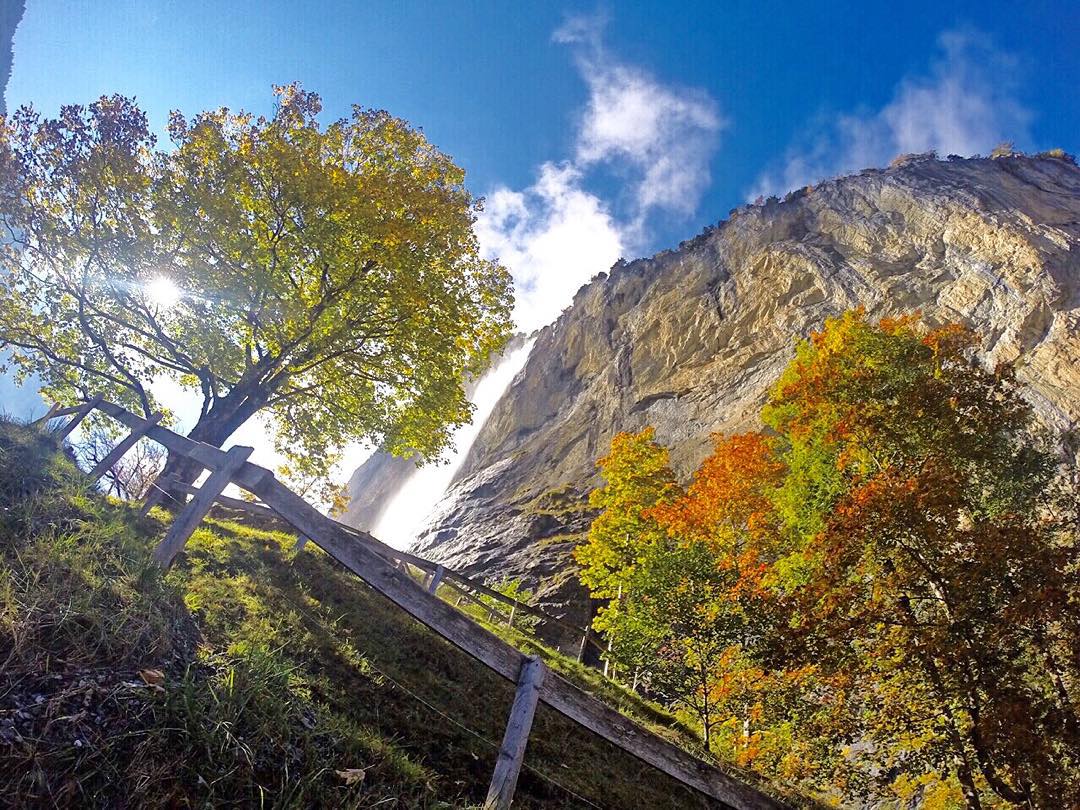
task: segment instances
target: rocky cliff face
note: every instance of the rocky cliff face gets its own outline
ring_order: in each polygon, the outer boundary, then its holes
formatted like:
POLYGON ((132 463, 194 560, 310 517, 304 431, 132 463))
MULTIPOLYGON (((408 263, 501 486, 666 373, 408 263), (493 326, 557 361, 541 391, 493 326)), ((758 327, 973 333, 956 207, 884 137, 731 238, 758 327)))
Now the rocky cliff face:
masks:
MULTIPOLYGON (((392 455, 383 451, 377 451, 354 471, 346 485, 347 506, 336 518, 343 522, 366 531, 373 531, 396 493, 418 469, 415 460, 392 455)), ((529 337, 519 332, 510 338, 500 356, 494 359, 487 375, 494 373, 500 363, 527 344, 529 337)), ((465 392, 472 399, 484 377, 466 383, 465 392)))
POLYGON ((569 553, 591 519, 581 499, 597 482, 595 464, 615 432, 653 425, 680 472, 687 475, 711 449, 710 433, 752 428, 767 391, 793 353, 795 341, 820 325, 825 317, 861 305, 873 316, 921 311, 930 323, 957 321, 971 325, 984 337, 980 352, 987 363, 1014 361, 1040 416, 1048 424, 1061 428, 1080 419, 1080 170, 1067 159, 1014 157, 995 159, 917 160, 886 170, 869 170, 732 212, 730 219, 674 250, 616 266, 579 291, 570 309, 540 334, 526 366, 496 406, 458 474, 456 485, 416 547, 418 553, 490 578, 523 576, 551 604, 583 621, 586 605, 574 583, 569 553))

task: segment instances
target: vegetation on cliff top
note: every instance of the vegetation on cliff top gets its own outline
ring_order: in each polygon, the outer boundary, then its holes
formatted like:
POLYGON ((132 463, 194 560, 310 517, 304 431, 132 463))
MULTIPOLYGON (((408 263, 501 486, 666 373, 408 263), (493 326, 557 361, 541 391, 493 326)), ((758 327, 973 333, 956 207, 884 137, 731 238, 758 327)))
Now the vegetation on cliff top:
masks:
POLYGON ((611 642, 611 659, 651 695, 695 718, 706 744, 722 758, 833 799, 915 801, 922 807, 1073 806, 1080 803, 1080 660, 1080 540, 1075 469, 1062 469, 1049 439, 1036 425, 1008 366, 986 371, 971 357, 972 335, 958 326, 922 330, 914 318, 868 323, 860 312, 848 312, 805 341, 774 388, 762 416, 768 432, 716 437, 716 447, 685 488, 679 485, 651 431, 616 436, 610 454, 599 462, 606 482, 591 498, 602 511, 576 555, 593 596, 608 600, 595 623, 611 642))

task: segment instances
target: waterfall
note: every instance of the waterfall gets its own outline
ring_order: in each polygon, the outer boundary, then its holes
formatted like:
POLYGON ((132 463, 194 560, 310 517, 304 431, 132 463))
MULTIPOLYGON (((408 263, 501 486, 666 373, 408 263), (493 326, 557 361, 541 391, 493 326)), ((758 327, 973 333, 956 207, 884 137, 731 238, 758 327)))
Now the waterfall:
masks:
POLYGON ((381 514, 372 530, 373 534, 394 548, 403 549, 414 541, 436 506, 444 496, 455 474, 460 468, 484 424, 498 401, 525 364, 535 340, 530 338, 524 345, 507 353, 479 379, 471 400, 475 408, 472 421, 458 429, 452 437, 452 452, 440 463, 432 463, 416 469, 403 483, 381 514))

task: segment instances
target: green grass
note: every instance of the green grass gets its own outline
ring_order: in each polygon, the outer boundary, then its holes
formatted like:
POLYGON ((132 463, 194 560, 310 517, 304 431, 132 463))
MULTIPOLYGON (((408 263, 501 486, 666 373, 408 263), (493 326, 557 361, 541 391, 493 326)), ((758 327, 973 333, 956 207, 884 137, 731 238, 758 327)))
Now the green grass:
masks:
MULTIPOLYGON (((141 520, 131 508, 95 495, 49 437, 9 422, 0 422, 0 772, 0 804, 11 806, 199 806, 439 808, 472 806, 483 800, 514 687, 398 610, 313 546, 296 555, 293 536, 218 518, 204 522, 175 567, 163 578, 149 554, 166 529, 168 514, 156 510, 141 520)), ((684 808, 709 806, 704 799, 541 705, 533 730, 514 807, 684 808)), ((621 710, 684 743, 691 738, 664 711, 516 631, 497 625, 491 628, 621 710)))

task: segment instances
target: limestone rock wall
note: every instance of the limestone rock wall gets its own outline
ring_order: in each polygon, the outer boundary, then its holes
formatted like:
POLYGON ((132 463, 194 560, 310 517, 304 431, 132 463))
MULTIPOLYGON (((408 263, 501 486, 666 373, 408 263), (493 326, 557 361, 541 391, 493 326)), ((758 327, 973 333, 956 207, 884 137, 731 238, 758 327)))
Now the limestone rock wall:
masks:
POLYGON ((522 576, 562 610, 583 618, 587 608, 575 589, 569 552, 591 518, 581 499, 597 482, 595 464, 615 432, 653 425, 681 474, 688 474, 710 450, 712 432, 751 429, 767 391, 793 353, 795 341, 820 326, 825 317, 861 305, 874 317, 920 310, 931 324, 960 320, 985 337, 980 351, 986 362, 1014 361, 1042 420, 1060 428, 1080 419, 1080 169, 1065 159, 1014 157, 996 159, 918 160, 888 170, 869 170, 733 212, 731 218, 675 250, 616 266, 580 290, 566 313, 540 334, 526 366, 496 406, 457 476, 455 487, 415 550, 449 565, 492 578, 522 576))

